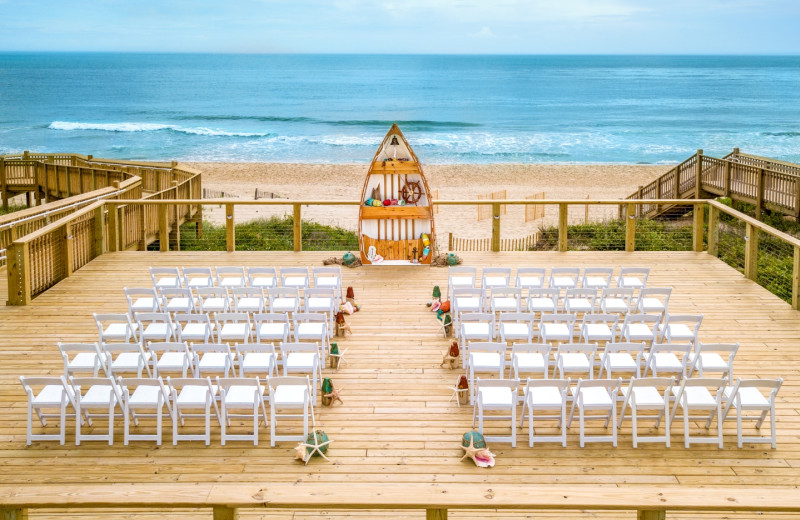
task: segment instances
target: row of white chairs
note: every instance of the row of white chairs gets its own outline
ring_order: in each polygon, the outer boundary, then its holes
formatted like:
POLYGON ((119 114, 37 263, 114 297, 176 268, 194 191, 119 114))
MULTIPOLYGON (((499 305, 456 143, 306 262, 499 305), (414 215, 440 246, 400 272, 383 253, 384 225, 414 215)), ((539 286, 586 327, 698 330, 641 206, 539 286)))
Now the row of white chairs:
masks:
POLYGON ((696 346, 703 315, 664 315, 662 324, 662 317, 658 315, 638 314, 627 314, 621 322, 616 314, 586 314, 579 320, 577 314, 549 314, 543 313, 538 317, 533 313, 503 312, 496 315, 492 313, 464 313, 459 316, 459 323, 455 330, 456 339, 462 342, 477 341, 493 341, 498 337, 501 342, 514 341, 532 342, 537 337, 541 343, 572 343, 575 338, 584 342, 642 341, 652 344, 658 342, 687 342, 696 346))
POLYGON ((190 341, 208 343, 214 341, 224 343, 237 342, 241 343, 275 341, 287 342, 291 336, 297 341, 316 341, 324 346, 328 346, 333 335, 333 329, 330 317, 323 313, 293 313, 291 321, 286 313, 257 313, 235 312, 231 313, 221 312, 213 314, 213 318, 205 313, 171 315, 165 312, 145 313, 140 311, 134 319, 128 313, 108 313, 104 314, 92 313, 98 332, 99 342, 136 342, 144 345, 147 341, 190 341))
POLYGON ((595 378, 595 368, 599 379, 612 379, 622 373, 628 377, 657 376, 669 375, 679 380, 696 375, 702 378, 712 373, 732 380, 734 359, 738 349, 738 344, 698 344, 692 351, 692 345, 670 343, 653 345, 647 350, 645 343, 608 343, 601 354, 596 343, 578 344, 561 344, 556 349, 549 345, 529 343, 513 344, 509 350, 504 343, 488 342, 474 342, 467 345, 464 354, 468 378, 474 395, 474 384, 480 374, 492 374, 501 379, 505 378, 521 380, 527 377, 546 378, 553 377, 564 378, 569 374, 590 380, 595 378))
POLYGON ((214 272, 208 267, 149 267, 154 289, 179 288, 197 289, 217 286, 226 289, 248 287, 266 289, 280 286, 288 288, 304 289, 311 288, 312 280, 314 288, 335 288, 340 298, 342 290, 341 269, 339 266, 318 267, 281 267, 279 271, 274 267, 215 267, 214 272))
POLYGON ((518 389, 522 385, 523 393, 519 427, 528 419, 529 446, 533 447, 536 442, 557 442, 566 448, 567 440, 566 430, 578 413, 580 446, 584 447, 586 442, 610 442, 616 448, 618 431, 630 412, 633 448, 642 442, 664 442, 666 447, 670 447, 671 428, 680 408, 684 426, 684 447, 689 448, 692 443, 711 443, 723 448, 723 422, 736 412, 738 448, 742 448, 743 443, 767 443, 776 448, 775 399, 783 380, 753 379, 740 379, 732 386, 727 378, 687 378, 677 383, 675 379, 662 377, 634 378, 623 382, 622 378, 589 380, 579 379, 575 382, 570 379, 528 380, 522 384, 519 380, 476 380, 477 394, 473 408, 473 428, 477 421, 479 432, 484 433, 484 422, 488 420, 510 420, 510 435, 484 435, 487 441, 509 442, 516 447, 516 409, 519 404, 518 389), (742 422, 746 420, 754 420, 756 429, 760 429, 768 414, 770 418, 770 433, 769 437, 744 435, 742 422), (662 434, 640 436, 638 421, 654 418, 657 431, 663 419, 665 426, 662 434), (716 435, 699 435, 691 433, 692 421, 705 421, 705 430, 709 429, 715 418, 717 422, 716 435), (599 435, 588 435, 585 422, 596 419, 603 420, 606 431, 599 435), (542 425, 542 421, 556 421, 557 435, 537 433, 535 423, 542 425), (572 404, 567 415, 567 407, 570 400, 572 404), (616 410, 621 402, 621 411, 616 410))
POLYGON ((307 289, 301 296, 297 288, 275 287, 265 290, 255 287, 241 287, 228 289, 215 287, 191 289, 185 288, 129 288, 124 288, 129 311, 133 315, 144 312, 197 313, 242 312, 256 313, 271 312, 291 313, 303 311, 310 312, 323 312, 332 317, 338 308, 339 300, 334 289, 328 288, 307 289))
POLYGON ((229 378, 225 377, 163 378, 53 377, 28 377, 20 376, 20 380, 28 398, 27 431, 27 444, 42 440, 58 440, 61 445, 65 445, 67 417, 75 417, 75 444, 80 445, 82 441, 107 441, 109 445, 113 445, 115 420, 121 415, 123 419, 124 444, 128 445, 131 440, 154 440, 161 446, 163 414, 172 420, 172 440, 174 445, 181 441, 201 440, 210 445, 212 410, 220 427, 221 445, 231 440, 250 440, 257 446, 262 418, 265 426, 269 425, 271 447, 278 441, 306 440, 309 430, 309 420, 314 425, 314 405, 310 380, 306 377, 253 377, 229 378), (290 418, 303 420, 302 434, 277 433, 277 420, 290 418), (48 418, 59 418, 59 433, 33 433, 34 412, 44 428, 48 418), (231 433, 231 418, 253 417, 252 433, 231 433), (137 426, 142 417, 155 417, 155 433, 131 433, 131 422, 137 426), (205 427, 203 433, 181 433, 186 418, 203 417, 205 427), (85 433, 86 425, 91 426, 97 417, 106 417, 109 426, 106 433, 85 433))

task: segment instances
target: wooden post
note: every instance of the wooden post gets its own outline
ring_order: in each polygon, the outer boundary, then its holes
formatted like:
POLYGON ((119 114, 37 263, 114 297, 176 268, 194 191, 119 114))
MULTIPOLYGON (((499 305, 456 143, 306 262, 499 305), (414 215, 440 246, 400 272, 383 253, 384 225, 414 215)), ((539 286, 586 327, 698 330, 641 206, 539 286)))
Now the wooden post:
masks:
POLYGON ((64 251, 65 275, 68 277, 72 275, 74 266, 73 265, 74 258, 73 247, 73 226, 72 222, 68 222, 65 227, 65 246, 64 251))
POLYGON ((238 520, 239 517, 237 509, 223 506, 213 506, 213 520, 238 520))
POLYGON ((447 520, 448 516, 448 509, 426 509, 426 520, 447 520))
POLYGON ((708 235, 708 248, 707 253, 715 257, 719 257, 719 217, 720 213, 719 209, 713 206, 709 206, 708 235))
POLYGON ((763 168, 759 169, 757 184, 756 204, 755 213, 755 218, 759 220, 761 219, 761 214, 763 209, 764 193, 764 188, 765 172, 763 168))
POLYGON ((35 198, 37 206, 42 204, 43 193, 45 194, 44 196, 46 199, 46 178, 44 174, 43 167, 41 163, 37 163, 35 169, 35 198))
POLYGON ((5 165, 5 162, 4 158, 0 157, 0 189, 2 192, 2 205, 4 210, 8 210, 8 200, 7 181, 5 165))
POLYGON ((118 217, 119 213, 119 206, 110 203, 108 211, 108 230, 109 234, 107 243, 106 245, 109 252, 114 252, 119 251, 119 221, 118 217))
POLYGON ((0 509, 0 520, 28 520, 29 517, 27 508, 4 507, 0 509))
POLYGON ((800 310, 800 246, 794 246, 793 264, 792 287, 792 308, 796 310, 800 310))
MULTIPOLYGON (((659 178, 656 182, 656 198, 658 199, 662 199, 662 185, 661 178, 659 178)), ((661 212, 661 206, 660 204, 656 204, 656 213, 654 214, 659 215, 661 212)))
POLYGON ((746 223, 745 246, 745 259, 744 274, 747 278, 755 281, 757 277, 758 267, 758 229, 750 223, 746 223))
POLYGON ((723 186, 724 192, 724 197, 731 197, 731 161, 725 161, 723 186))
POLYGON ((452 232, 449 232, 448 237, 448 251, 453 251, 453 236, 452 232))
POLYGON ((696 175, 695 194, 694 198, 699 199, 703 198, 702 195, 703 192, 702 187, 702 164, 703 152, 702 148, 697 150, 696 169, 696 175))
MULTIPOLYGON (((180 215, 180 207, 176 203, 175 208, 175 218, 173 232, 174 230, 174 239, 176 246, 176 250, 180 251, 180 228, 181 224, 188 215, 180 215)), ((172 182, 175 192, 175 198, 178 199, 179 198, 178 187, 178 181, 174 181, 172 182)), ((187 211, 190 215, 191 211, 191 206, 187 206, 187 211)), ((191 197, 191 191, 188 196, 191 197)))
POLYGON ((636 208, 634 204, 628 203, 627 207, 625 223, 625 249, 627 252, 631 252, 635 251, 635 233, 636 215, 635 217, 636 208))
POLYGON ((297 203, 293 203, 293 250, 297 252, 302 251, 302 226, 301 205, 297 203))
POLYGON ((94 257, 97 257, 105 253, 106 249, 106 242, 105 231, 106 227, 105 216, 105 206, 102 205, 95 209, 94 218, 94 242, 93 247, 94 253, 94 257))
POLYGON ((226 213, 226 249, 229 253, 235 251, 235 238, 234 215, 234 205, 230 203, 225 203, 226 213))
POLYGON ((567 225, 568 221, 568 205, 564 203, 559 204, 558 245, 558 251, 566 252, 568 247, 567 225))
POLYGON ((800 222, 800 178, 795 177, 795 205, 794 210, 796 219, 800 222))
POLYGON ((162 252, 169 252, 169 235, 168 212, 168 207, 163 204, 159 204, 158 206, 159 235, 159 250, 162 252))
POLYGON ((141 237, 139 245, 139 251, 146 251, 147 247, 147 240, 146 217, 146 211, 147 207, 143 204, 139 204, 139 230, 141 234, 141 237))
POLYGON ((491 250, 494 252, 500 252, 500 238, 501 224, 500 215, 501 205, 498 203, 492 203, 492 231, 491 250))
POLYGON ((666 520, 666 510, 638 510, 637 513, 637 520, 666 520))
POLYGON ((680 184, 680 171, 679 167, 675 167, 673 171, 674 171, 674 190, 673 199, 681 199, 680 184))
POLYGON ((31 299, 31 284, 29 274, 30 265, 29 242, 22 243, 13 243, 8 246, 7 253, 7 268, 9 305, 27 305, 31 299))
POLYGON ((704 205, 695 204, 693 208, 693 250, 696 252, 702 252, 704 247, 704 205))

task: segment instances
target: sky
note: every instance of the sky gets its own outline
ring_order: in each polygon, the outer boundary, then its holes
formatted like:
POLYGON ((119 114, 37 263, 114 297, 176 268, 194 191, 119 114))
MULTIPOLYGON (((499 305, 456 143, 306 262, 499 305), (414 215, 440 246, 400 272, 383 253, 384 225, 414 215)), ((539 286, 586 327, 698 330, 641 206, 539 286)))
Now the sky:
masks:
POLYGON ((217 53, 332 53, 457 54, 800 54, 800 0, 325 0, 0 0, 0 51, 212 52, 217 53))

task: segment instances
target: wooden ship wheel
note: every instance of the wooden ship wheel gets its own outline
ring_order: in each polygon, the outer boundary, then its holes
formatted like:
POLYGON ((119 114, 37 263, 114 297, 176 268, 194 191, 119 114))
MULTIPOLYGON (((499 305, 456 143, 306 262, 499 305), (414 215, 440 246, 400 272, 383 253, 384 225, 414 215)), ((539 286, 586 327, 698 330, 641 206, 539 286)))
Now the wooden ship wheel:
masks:
POLYGON ((408 204, 415 204, 421 199, 422 195, 422 189, 421 185, 419 181, 407 181, 401 191, 401 195, 403 200, 408 204))

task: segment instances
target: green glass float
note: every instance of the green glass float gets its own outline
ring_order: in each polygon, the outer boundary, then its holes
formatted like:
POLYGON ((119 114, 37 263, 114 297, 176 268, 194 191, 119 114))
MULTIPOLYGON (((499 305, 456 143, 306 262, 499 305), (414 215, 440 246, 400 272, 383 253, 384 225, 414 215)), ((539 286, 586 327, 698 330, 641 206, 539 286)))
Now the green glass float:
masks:
POLYGON ((460 258, 456 255, 453 253, 449 253, 447 256, 447 264, 450 266, 454 266, 460 263, 460 258))
POLYGON ((441 293, 440 288, 437 284, 435 287, 434 285, 432 296, 434 298, 439 298, 441 297, 441 293))
POLYGON ((469 431, 464 434, 462 438, 462 447, 468 447, 472 444, 473 447, 477 449, 486 449, 486 444, 485 439, 483 435, 477 431, 469 431))
POLYGON ((330 345, 330 354, 333 355, 339 355, 338 343, 332 342, 330 345))
POLYGON ((307 452, 310 456, 319 456, 327 452, 329 439, 326 433, 321 430, 317 430, 307 435, 306 444, 311 446, 306 448, 307 452))
POLYGON ((343 255, 343 262, 345 266, 349 266, 353 264, 355 261, 355 256, 349 251, 343 255))

